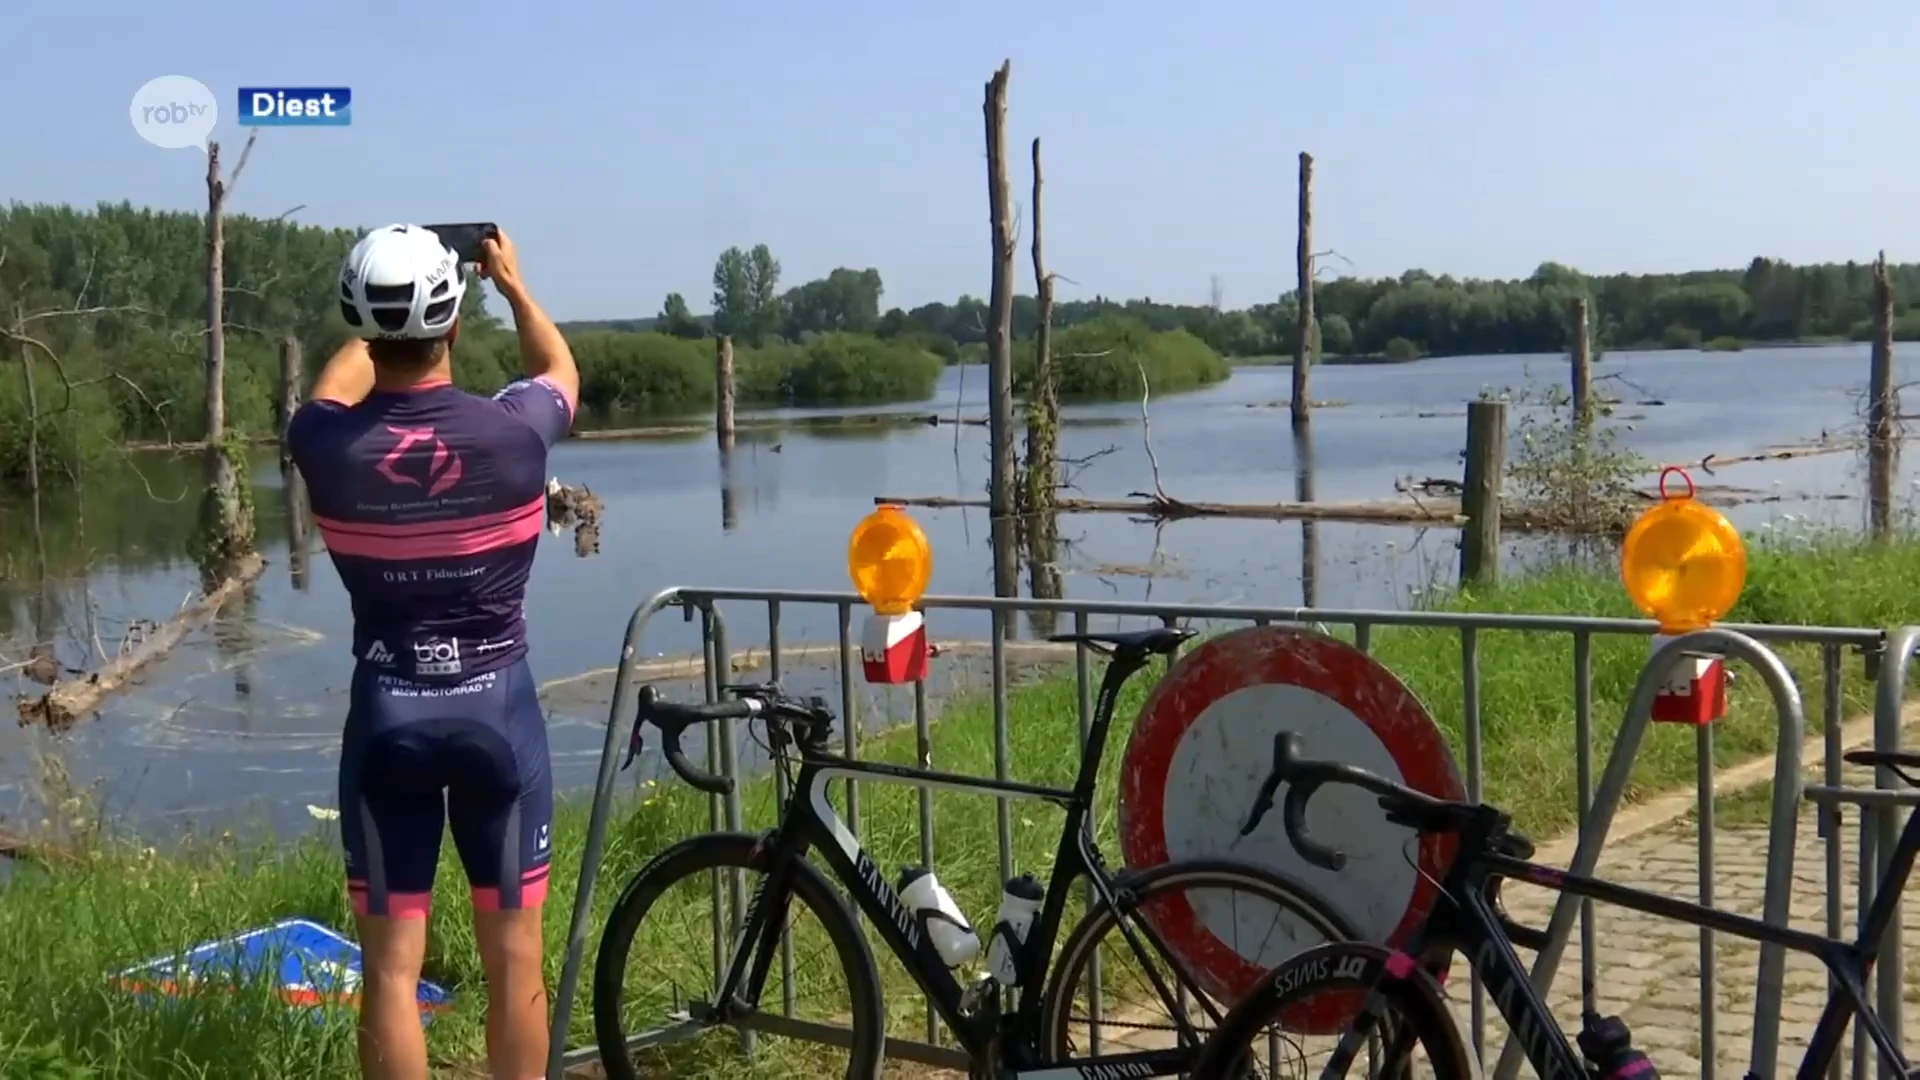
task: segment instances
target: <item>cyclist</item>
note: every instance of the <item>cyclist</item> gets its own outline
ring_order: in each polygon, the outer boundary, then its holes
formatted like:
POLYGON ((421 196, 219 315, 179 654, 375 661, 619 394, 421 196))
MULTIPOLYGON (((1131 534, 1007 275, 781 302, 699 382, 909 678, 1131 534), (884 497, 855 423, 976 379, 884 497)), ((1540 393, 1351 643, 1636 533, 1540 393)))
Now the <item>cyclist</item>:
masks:
POLYGON ((525 657, 523 596, 545 517, 546 453, 571 428, 580 379, 567 343, 526 289, 508 236, 484 242, 482 269, 512 308, 527 377, 487 399, 454 388, 449 369, 466 283, 459 257, 430 230, 398 224, 370 232, 349 253, 340 276, 341 312, 358 334, 329 359, 287 430, 292 454, 309 487, 314 518, 352 603, 355 658, 339 776, 339 804, 349 891, 364 952, 359 1047, 363 1075, 380 1080, 426 1080, 428 1064, 416 997, 426 943, 426 920, 444 826, 448 825, 471 887, 477 940, 488 986, 487 1045, 494 1080, 532 1080, 543 1074, 548 1049, 540 908, 547 891, 552 795, 544 719, 525 657))

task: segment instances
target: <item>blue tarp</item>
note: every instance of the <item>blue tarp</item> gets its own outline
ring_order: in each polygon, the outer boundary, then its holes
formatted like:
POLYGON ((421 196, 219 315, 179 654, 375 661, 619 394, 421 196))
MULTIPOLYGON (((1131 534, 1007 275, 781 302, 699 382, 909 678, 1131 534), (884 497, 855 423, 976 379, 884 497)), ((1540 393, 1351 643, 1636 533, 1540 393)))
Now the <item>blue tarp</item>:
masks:
MULTIPOLYGON (((182 955, 158 958, 118 973, 117 980, 128 990, 177 996, 182 984, 213 980, 254 982, 276 976, 283 996, 290 1006, 314 1010, 326 1001, 351 1001, 357 997, 362 971, 361 948, 338 932, 305 919, 292 919, 194 947, 182 955)), ((417 993, 424 1018, 450 1004, 451 995, 439 986, 422 979, 417 993)))

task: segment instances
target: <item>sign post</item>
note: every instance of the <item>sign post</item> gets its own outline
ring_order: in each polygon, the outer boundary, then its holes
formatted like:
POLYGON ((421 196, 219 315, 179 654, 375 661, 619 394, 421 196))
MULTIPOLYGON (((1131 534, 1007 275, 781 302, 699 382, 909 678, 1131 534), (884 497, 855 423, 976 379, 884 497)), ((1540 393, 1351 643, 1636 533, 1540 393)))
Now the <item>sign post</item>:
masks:
MULTIPOLYGON (((1630 528, 1622 544, 1622 582, 1638 610, 1659 622, 1660 633, 1653 638, 1651 648, 1656 654, 1673 636, 1708 627, 1733 608, 1744 586, 1747 560, 1744 545, 1732 524, 1720 513, 1695 500, 1696 488, 1684 469, 1670 465, 1660 472, 1660 502, 1643 513, 1630 528), (1686 483, 1685 494, 1668 493, 1668 479, 1675 474, 1686 483)), ((1688 654, 1667 674, 1652 706, 1652 721, 1705 726, 1725 716, 1727 675, 1724 658, 1707 654, 1688 654)))
POLYGON ((861 644, 863 674, 868 682, 879 684, 913 683, 926 677, 930 652, 924 615, 914 607, 929 586, 932 569, 932 552, 923 530, 898 505, 883 504, 856 525, 849 540, 848 567, 855 589, 874 610, 864 623, 861 644))

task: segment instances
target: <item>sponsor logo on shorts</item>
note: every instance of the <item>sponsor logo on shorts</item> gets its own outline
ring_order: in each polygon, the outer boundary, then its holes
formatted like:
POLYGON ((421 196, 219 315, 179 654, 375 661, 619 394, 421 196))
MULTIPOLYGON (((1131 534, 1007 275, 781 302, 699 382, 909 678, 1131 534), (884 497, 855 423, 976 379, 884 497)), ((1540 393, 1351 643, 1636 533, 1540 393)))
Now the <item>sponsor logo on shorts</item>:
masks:
POLYGON ((414 671, 418 674, 443 675, 459 673, 462 669, 460 643, 458 638, 413 641, 414 671))
POLYGON ((375 640, 370 646, 365 654, 364 659, 372 663, 382 666, 392 666, 395 659, 394 655, 381 640, 375 640))

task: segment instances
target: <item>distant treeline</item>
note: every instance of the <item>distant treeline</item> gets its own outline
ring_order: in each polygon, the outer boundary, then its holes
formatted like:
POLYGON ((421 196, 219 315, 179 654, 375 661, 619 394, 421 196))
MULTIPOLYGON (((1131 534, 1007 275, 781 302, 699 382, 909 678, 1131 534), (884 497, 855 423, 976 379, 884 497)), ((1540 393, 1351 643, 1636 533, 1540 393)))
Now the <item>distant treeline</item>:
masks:
MULTIPOLYGON (((117 204, 93 208, 14 204, 0 209, 0 493, 26 475, 28 430, 38 431, 42 475, 77 474, 78 464, 135 440, 200 438, 205 346, 205 232, 201 215, 117 204)), ((988 317, 978 298, 885 310, 879 270, 845 268, 782 290, 780 262, 761 245, 723 252, 714 266, 713 315, 695 316, 683 296, 670 295, 655 319, 566 324, 583 366, 583 404, 601 412, 672 414, 705 409, 714 397, 713 333, 734 336, 739 398, 743 404, 831 405, 926 399, 946 362, 982 355, 988 317)), ((1594 278, 1548 263, 1525 281, 1460 281, 1413 270, 1394 280, 1334 279, 1316 286, 1320 353, 1341 356, 1558 351, 1568 343, 1568 301, 1585 294, 1600 344, 1690 346, 1720 338, 1766 341, 1861 337, 1869 321, 1869 270, 1861 263, 1800 267, 1758 258, 1744 270, 1594 278)), ((335 274, 357 232, 233 215, 226 226, 227 418, 237 430, 263 432, 273 425, 280 341, 290 337, 302 346, 308 379, 347 333, 338 313, 335 274)), ((1053 312, 1060 392, 1065 398, 1131 398, 1144 374, 1157 392, 1192 388, 1227 377, 1223 356, 1256 357, 1291 352, 1297 302, 1290 294, 1243 310, 1100 298, 1061 301, 1053 312)), ((474 288, 468 295, 454 371, 462 386, 491 391, 518 374, 517 347, 474 288)), ((1909 298, 1920 296, 1920 265, 1893 267, 1899 337, 1920 339, 1920 314, 1907 312, 1909 298)), ((1016 380, 1025 380, 1038 315, 1031 296, 1013 300, 1016 380)))
MULTIPOLYGON (((1669 274, 1589 276, 1557 263, 1544 263, 1525 280, 1458 279, 1415 269, 1391 279, 1332 278, 1315 285, 1320 354, 1410 356, 1563 351, 1570 343, 1569 301, 1588 296, 1590 326, 1596 343, 1617 348, 1693 348, 1718 340, 1756 342, 1862 339, 1870 333, 1871 270, 1862 262, 1800 266, 1757 257, 1746 268, 1669 274)), ((712 316, 695 316, 681 294, 670 294, 654 318, 570 322, 568 328, 634 332, 651 330, 687 338, 725 332, 756 341, 836 331, 871 333, 885 339, 918 339, 951 362, 978 358, 988 324, 987 301, 971 296, 907 308, 882 308, 883 284, 879 270, 839 268, 820 279, 780 292, 780 263, 763 244, 748 251, 728 249, 715 264, 712 316)), ((1122 301, 1101 297, 1057 302, 1052 325, 1068 328, 1107 316, 1128 315, 1156 331, 1185 330, 1224 356, 1243 358, 1291 354, 1298 324, 1298 296, 1292 290, 1272 301, 1237 310, 1139 299, 1122 301)), ((1897 338, 1920 341, 1920 312, 1908 309, 1920 296, 1920 263, 1892 266, 1897 338)), ((1019 294, 1013 302, 1013 335, 1030 339, 1039 321, 1035 298, 1019 294)))

